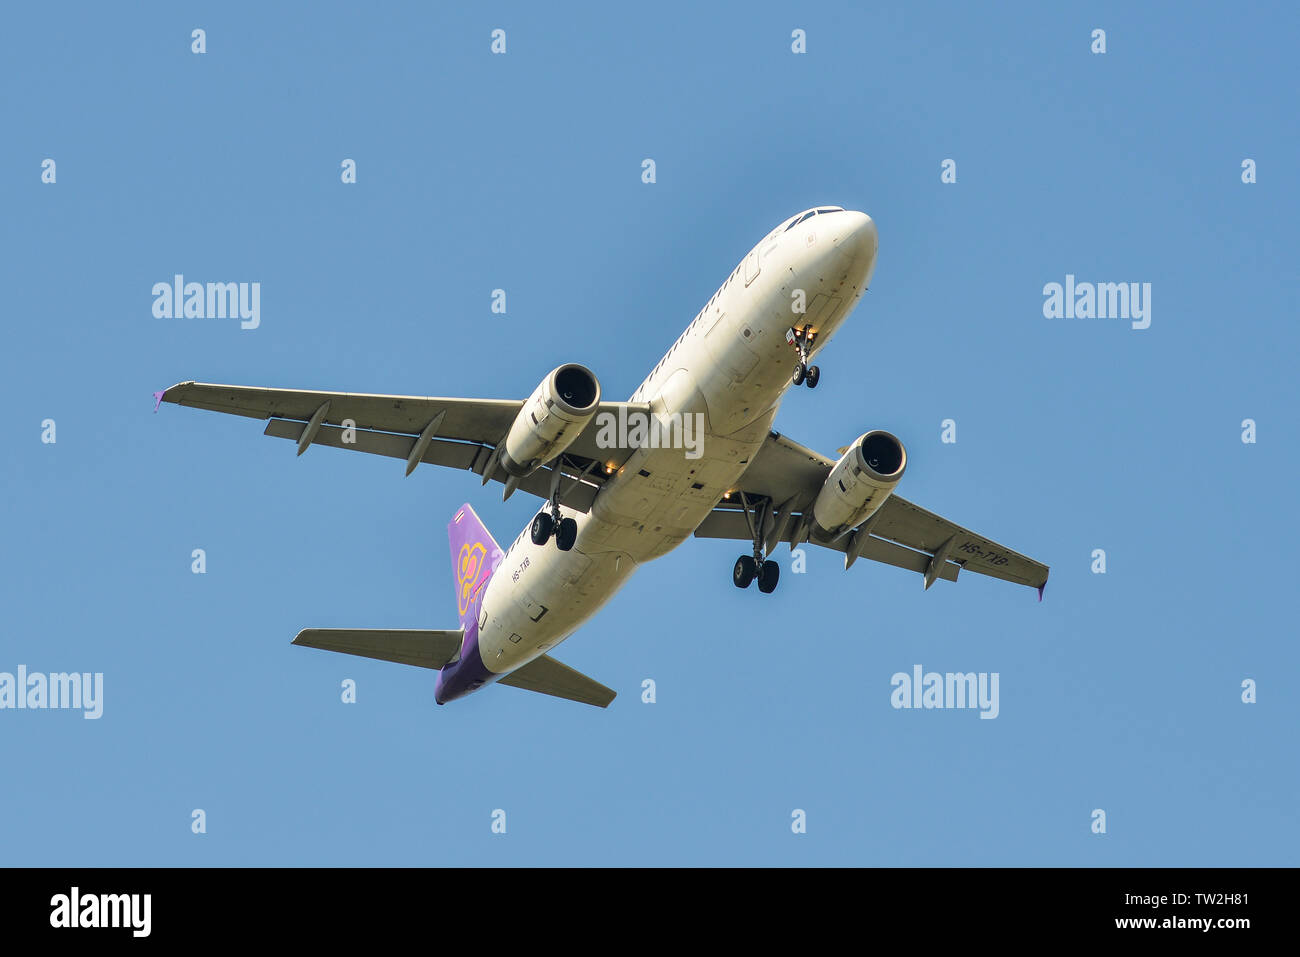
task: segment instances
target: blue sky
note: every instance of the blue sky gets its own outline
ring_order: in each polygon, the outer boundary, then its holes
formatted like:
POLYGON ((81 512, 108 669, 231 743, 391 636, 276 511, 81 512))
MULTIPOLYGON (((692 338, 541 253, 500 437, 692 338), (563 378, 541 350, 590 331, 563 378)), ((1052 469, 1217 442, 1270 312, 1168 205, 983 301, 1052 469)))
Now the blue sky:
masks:
POLYGON ((5 422, 0 670, 104 672, 104 715, 0 710, 0 863, 24 865, 471 864, 1297 865, 1297 655, 1293 611, 1297 245, 1295 9, 1282 6, 905 4, 896 9, 802 4, 387 7, 22 5, 6 12, 0 181, 7 308, 0 362, 5 422), (901 495, 1053 566, 1046 596, 974 575, 924 591, 916 575, 816 551, 771 597, 730 586, 734 543, 694 541, 644 569, 555 656, 621 692, 607 712, 502 687, 437 709, 433 673, 290 647, 302 626, 442 628, 456 623, 444 523, 467 500, 503 543, 531 518, 536 503, 427 466, 404 480, 400 462, 264 439, 259 422, 168 406, 153 416, 150 393, 182 379, 342 391, 522 398, 561 361, 589 364, 610 398, 628 396, 746 251, 785 216, 820 203, 866 210, 878 223, 881 247, 872 289, 823 357, 818 391, 792 390, 776 421, 779 430, 827 454, 872 427, 894 431, 910 451, 901 495), (260 281, 261 325, 153 318, 151 287, 179 272, 196 281, 260 281), (1000 674, 1000 715, 892 709, 890 677, 913 668, 1000 674), (1152 283, 1152 323, 1044 319, 1042 287, 1065 279, 1152 283), (507 54, 490 54, 490 31, 506 29, 507 54), (490 313, 492 289, 507 290, 507 315, 490 313), (357 681, 358 703, 340 703, 342 679, 357 681), (207 574, 190 573, 192 549, 206 550, 207 574), (192 29, 206 29, 207 53, 190 53, 192 29), (357 161, 357 184, 339 182, 344 158, 357 161), (1090 53, 1092 29, 1106 30, 1107 53, 1090 53), (790 52, 793 29, 807 31, 807 54, 790 52), (657 703, 639 701, 645 677, 657 681, 657 703), (507 811, 507 834, 490 833, 495 808, 507 811), (656 160, 657 183, 641 183, 642 159, 656 160), (939 442, 945 418, 957 421, 957 443, 939 442), (1244 158, 1256 160, 1258 183, 1241 183, 1244 158), (791 833, 794 808, 807 812, 807 834, 791 833), (206 811, 207 834, 191 833, 193 809, 206 811), (939 182, 944 159, 956 161, 957 183, 939 182), (1257 421, 1257 443, 1241 442, 1244 418, 1257 421))

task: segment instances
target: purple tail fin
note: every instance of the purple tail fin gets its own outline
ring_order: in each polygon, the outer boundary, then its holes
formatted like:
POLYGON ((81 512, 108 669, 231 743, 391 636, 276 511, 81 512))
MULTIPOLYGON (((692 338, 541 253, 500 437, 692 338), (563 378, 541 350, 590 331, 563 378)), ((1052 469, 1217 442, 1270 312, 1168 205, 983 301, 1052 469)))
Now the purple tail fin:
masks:
POLYGON ((471 622, 475 621, 486 585, 504 555, 502 550, 469 504, 465 503, 456 513, 448 525, 451 558, 460 624, 468 633, 471 622))

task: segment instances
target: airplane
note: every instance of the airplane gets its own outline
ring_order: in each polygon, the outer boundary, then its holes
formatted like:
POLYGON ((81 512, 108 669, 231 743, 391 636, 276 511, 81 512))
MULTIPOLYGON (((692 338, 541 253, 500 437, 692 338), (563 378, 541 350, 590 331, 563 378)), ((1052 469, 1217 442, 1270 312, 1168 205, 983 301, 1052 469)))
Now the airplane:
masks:
POLYGON ((453 630, 303 629, 292 644, 438 670, 434 698, 441 705, 497 683, 606 708, 616 692, 547 654, 591 618, 643 564, 667 554, 691 536, 735 540, 750 546, 732 567, 734 586, 772 593, 781 568, 770 555, 779 543, 810 544, 842 552, 846 571, 861 557, 920 573, 925 589, 964 570, 1035 588, 1041 601, 1050 568, 894 495, 906 469, 907 451, 887 430, 868 430, 832 460, 771 429, 782 399, 791 386, 817 387, 822 372, 810 361, 826 346, 868 288, 879 253, 877 227, 868 214, 821 205, 783 221, 746 254, 626 403, 606 401, 593 371, 572 362, 552 370, 526 400, 447 398, 307 391, 184 382, 153 395, 159 401, 268 420, 264 434, 297 442, 297 455, 318 444, 403 459, 408 477, 422 463, 466 470, 503 485, 504 499, 521 489, 545 501, 533 521, 503 550, 467 502, 447 524, 460 626, 453 630))

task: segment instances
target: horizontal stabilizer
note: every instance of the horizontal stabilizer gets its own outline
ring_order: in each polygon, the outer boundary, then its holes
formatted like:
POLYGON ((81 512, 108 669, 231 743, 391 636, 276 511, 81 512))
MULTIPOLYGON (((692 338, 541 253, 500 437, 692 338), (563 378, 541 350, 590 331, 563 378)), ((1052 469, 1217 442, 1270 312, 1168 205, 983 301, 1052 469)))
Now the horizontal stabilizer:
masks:
POLYGON ((295 638, 291 644, 437 670, 439 670, 458 655, 464 631, 455 630, 304 629, 295 638))
POLYGON ((610 704, 617 694, 613 690, 548 656, 543 655, 501 679, 497 683, 605 708, 610 704))

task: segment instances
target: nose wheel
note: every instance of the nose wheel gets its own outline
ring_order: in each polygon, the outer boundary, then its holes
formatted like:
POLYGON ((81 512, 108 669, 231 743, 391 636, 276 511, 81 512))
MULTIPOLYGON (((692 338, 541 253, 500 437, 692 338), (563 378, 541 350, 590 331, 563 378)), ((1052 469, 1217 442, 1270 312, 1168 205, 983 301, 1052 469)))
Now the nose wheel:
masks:
POLYGON ((797 386, 803 384, 810 388, 816 388, 820 377, 820 369, 817 365, 809 366, 807 363, 816 334, 809 325, 805 325, 801 328, 788 328, 786 335, 786 341, 798 352, 799 358, 792 375, 792 383, 797 386))
POLYGON ((816 388, 820 375, 820 370, 818 366, 806 366, 801 362, 795 366, 794 372, 792 376, 792 383, 797 386, 803 384, 810 388, 816 388))

